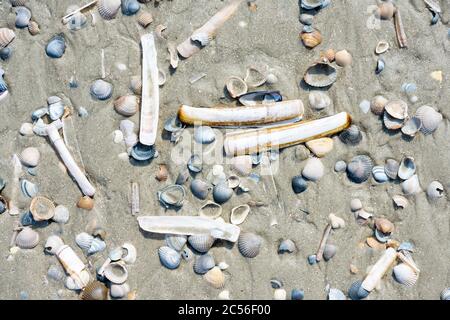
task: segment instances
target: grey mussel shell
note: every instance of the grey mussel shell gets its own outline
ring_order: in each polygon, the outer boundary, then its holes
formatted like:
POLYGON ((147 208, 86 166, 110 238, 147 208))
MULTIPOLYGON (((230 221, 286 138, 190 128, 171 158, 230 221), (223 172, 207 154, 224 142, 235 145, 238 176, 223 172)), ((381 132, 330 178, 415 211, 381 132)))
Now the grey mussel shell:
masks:
POLYGON ((292 187, 293 191, 297 194, 304 192, 307 188, 308 187, 307 182, 301 175, 297 175, 299 176, 294 176, 292 179, 292 187))
POLYGON ((191 183, 191 190, 193 195, 198 198, 204 201, 207 197, 212 188, 209 184, 197 178, 198 179, 194 179, 191 183))
POLYGON ((353 300, 360 300, 366 298, 369 294, 370 292, 361 287, 362 281, 358 280, 351 285, 348 291, 348 296, 353 300))
POLYGON ((63 36, 59 35, 55 35, 49 42, 46 47, 46 53, 49 57, 54 58, 61 58, 65 52, 66 48, 65 40, 63 36))
POLYGON ((362 139, 362 135, 360 130, 358 126, 354 125, 351 125, 348 129, 344 130, 339 136, 340 139, 345 143, 351 145, 355 145, 359 143, 362 139))
POLYGON ((162 265, 169 269, 177 269, 181 262, 181 254, 175 250, 169 247, 165 246, 158 248, 158 252, 160 260, 162 265))
POLYGON ((261 237, 253 233, 247 232, 241 232, 241 233, 238 240, 238 248, 241 254, 245 257, 249 258, 253 258, 257 256, 259 254, 262 241, 261 237))
POLYGON ((356 183, 361 183, 365 181, 370 177, 372 170, 373 166, 373 162, 369 156, 363 155, 359 155, 352 158, 352 160, 348 163, 347 168, 347 172, 348 178, 352 181, 356 183))
POLYGON ((211 248, 215 241, 215 238, 210 235, 204 234, 206 235, 192 235, 188 237, 188 241, 192 248, 199 252, 204 253, 205 253, 211 248))
POLYGON ((169 206, 181 207, 183 204, 185 196, 185 190, 183 186, 177 185, 170 185, 157 192, 157 195, 160 202, 167 208, 171 207, 169 206))
POLYGON ((232 197, 233 193, 233 189, 229 188, 227 184, 225 183, 220 183, 213 187, 213 193, 214 201, 220 204, 225 202, 229 200, 232 197))
POLYGON ((203 254, 205 255, 198 256, 195 261, 193 267, 195 273, 200 274, 204 274, 206 273, 215 266, 215 262, 213 257, 209 254, 203 254))

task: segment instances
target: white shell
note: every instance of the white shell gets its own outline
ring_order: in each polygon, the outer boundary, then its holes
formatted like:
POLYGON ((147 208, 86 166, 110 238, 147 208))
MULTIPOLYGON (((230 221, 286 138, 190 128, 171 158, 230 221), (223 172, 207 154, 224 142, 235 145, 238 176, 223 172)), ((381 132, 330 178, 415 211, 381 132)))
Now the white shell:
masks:
POLYGON ((228 79, 226 83, 226 87, 231 97, 236 98, 246 93, 247 93, 248 89, 247 85, 245 81, 238 77, 233 76, 228 79))
POLYGON ((233 224, 238 225, 243 223, 247 217, 250 212, 250 206, 246 204, 244 204, 233 208, 231 211, 230 222, 233 224))
POLYGON ((429 185, 426 192, 429 199, 431 200, 435 200, 439 198, 443 197, 444 193, 444 188, 442 184, 438 181, 434 181, 429 184, 429 185))
POLYGON ((230 160, 231 166, 238 174, 245 176, 249 175, 252 169, 253 164, 251 156, 247 155, 244 155, 240 156, 234 157, 230 160))
POLYGON ((219 289, 223 287, 225 282, 225 278, 223 273, 221 269, 217 267, 214 267, 206 273, 203 277, 209 284, 211 284, 214 288, 219 289))
POLYGON ((88 254, 91 255, 104 250, 106 247, 106 243, 102 240, 99 238, 94 238, 89 249, 88 250, 88 254))
POLYGON ((220 300, 230 300, 230 292, 228 290, 224 290, 219 293, 218 298, 220 300))
POLYGON ((30 147, 23 150, 20 155, 20 159, 23 165, 30 167, 33 167, 37 166, 40 158, 40 154, 38 149, 33 147, 30 147))
POLYGON ((126 296, 130 291, 130 288, 127 282, 122 284, 111 284, 110 289, 110 294, 112 298, 122 298, 126 296))
POLYGON ((439 125, 443 118, 441 113, 438 112, 431 107, 429 106, 423 106, 419 108, 418 108, 416 112, 415 117, 419 118, 421 121, 421 126, 420 131, 426 135, 433 133, 439 126, 439 125))
POLYGON ((345 221, 341 218, 332 213, 328 216, 329 220, 329 221, 333 229, 344 228, 345 226, 345 221))
POLYGON ((389 48, 389 43, 385 41, 379 41, 375 49, 375 53, 379 55, 380 54, 385 53, 389 48))
POLYGON ((24 249, 31 249, 37 246, 39 242, 39 234, 35 231, 29 227, 25 227, 22 231, 19 232, 15 240, 15 243, 19 248, 24 249))
POLYGON ((384 109, 386 113, 387 113, 392 117, 399 120, 404 120, 408 115, 408 108, 407 103, 402 100, 396 99, 398 100, 392 100, 387 103, 384 109))
POLYGON ((113 88, 112 84, 101 79, 99 79, 92 83, 90 90, 92 96, 100 100, 106 100, 110 98, 112 94, 113 88))
POLYGON ((350 203, 350 207, 353 212, 357 211, 361 209, 362 209, 363 206, 361 200, 359 199, 352 199, 350 203))
POLYGON ((135 114, 138 110, 139 108, 139 104, 138 97, 135 95, 127 95, 117 98, 114 102, 114 107, 116 111, 117 112, 122 115, 127 116, 131 116, 135 114))
POLYGON ((77 235, 76 234, 75 240, 76 244, 83 250, 86 251, 88 251, 91 246, 92 242, 93 242, 94 238, 93 236, 85 232, 83 232, 77 235))
POLYGON ((222 206, 212 201, 207 201, 200 209, 199 214, 200 216, 207 217, 213 219, 215 219, 221 216, 222 212, 222 206))
POLYGON ((127 280, 128 276, 128 272, 124 264, 123 264, 119 262, 115 262, 108 264, 105 268, 104 272, 104 276, 110 281, 115 284, 122 284, 127 280))
POLYGON ((287 296, 287 291, 281 288, 277 288, 279 289, 275 289, 274 292, 273 299, 276 300, 286 300, 287 296))
POLYGON ((413 176, 416 171, 416 166, 414 160, 414 158, 408 156, 403 158, 400 164, 398 172, 398 177, 402 179, 402 180, 406 180, 413 176))
POLYGON ((31 123, 23 123, 20 128, 19 133, 24 136, 32 136, 34 135, 33 128, 33 124, 31 123))
POLYGON ((325 93, 321 91, 311 91, 309 94, 309 103, 312 109, 317 110, 321 110, 330 106, 331 104, 331 100, 329 96, 325 93))
POLYGON ((416 175, 414 175, 407 180, 406 180, 401 183, 402 190, 405 195, 412 195, 417 193, 421 191, 420 182, 419 184, 418 176, 416 175))
POLYGON ((212 143, 215 139, 215 135, 214 131, 211 127, 207 126, 198 126, 194 128, 194 140, 198 143, 203 144, 207 144, 212 143))
POLYGON ((54 211, 54 215, 52 218, 52 220, 58 223, 62 223, 63 224, 67 223, 70 217, 70 213, 66 206, 61 205, 57 205, 59 206, 56 206, 54 211))
POLYGON ((400 195, 394 195, 392 198, 394 203, 397 208, 402 208, 402 209, 407 207, 408 205, 408 201, 404 196, 400 195))
POLYGON ((418 275, 411 267, 404 263, 401 263, 394 267, 393 272, 395 280, 401 284, 408 286, 413 286, 416 282, 418 278, 418 275))
POLYGON ((258 87, 262 85, 266 82, 267 79, 263 72, 262 72, 257 68, 252 66, 247 69, 246 76, 244 79, 245 83, 251 88, 258 87))
POLYGON ((48 237, 46 242, 44 246, 45 250, 45 252, 55 255, 58 251, 59 248, 64 245, 63 241, 62 240, 59 236, 53 235, 52 235, 48 237))
POLYGON ((103 19, 108 20, 114 19, 118 12, 121 6, 121 0, 99 0, 97 4, 99 14, 103 19))
POLYGON ((319 158, 312 158, 308 159, 304 168, 302 171, 302 176, 307 179, 312 181, 316 181, 323 177, 325 168, 322 162, 319 158))

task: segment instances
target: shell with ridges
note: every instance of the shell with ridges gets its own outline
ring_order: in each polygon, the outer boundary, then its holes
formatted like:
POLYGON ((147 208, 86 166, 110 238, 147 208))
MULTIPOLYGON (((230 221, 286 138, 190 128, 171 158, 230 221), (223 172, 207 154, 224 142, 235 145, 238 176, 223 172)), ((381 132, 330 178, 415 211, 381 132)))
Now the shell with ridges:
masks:
POLYGON ((198 256, 195 261, 193 267, 195 273, 200 274, 204 274, 206 273, 215 266, 215 262, 213 257, 209 254, 203 254, 205 255, 198 256))
POLYGON ((141 76, 132 76, 130 80, 130 88, 134 94, 139 95, 141 95, 142 91, 142 83, 141 76))
POLYGON ((139 104, 138 97, 135 95, 127 95, 117 98, 114 102, 114 104, 115 111, 124 116, 131 116, 135 114, 138 110, 139 108, 139 104))
POLYGON ((105 267, 104 272, 104 276, 111 282, 115 284, 121 284, 125 282, 127 280, 128 276, 128 272, 124 264, 120 262, 112 262, 105 267))
POLYGON ((103 251, 106 247, 106 243, 102 240, 99 238, 94 238, 87 252, 90 255, 103 251))
POLYGON ((399 167, 400 165, 398 161, 394 159, 387 159, 385 163, 384 169, 386 174, 389 178, 394 180, 397 178, 398 174, 399 167))
POLYGON ((39 234, 35 231, 29 227, 24 227, 18 234, 15 240, 15 245, 22 249, 31 249, 37 246, 39 242, 39 234))
POLYGON ((8 28, 0 28, 0 48, 4 48, 8 46, 14 39, 15 38, 15 34, 14 31, 8 28))
POLYGON ((92 210, 94 206, 94 200, 91 198, 87 196, 82 196, 77 203, 77 207, 78 207, 85 210, 92 210))
POLYGON ((31 198, 35 197, 38 194, 39 190, 36 184, 33 183, 25 179, 21 179, 20 182, 20 187, 23 194, 28 197, 31 198))
POLYGON ((233 224, 238 225, 243 223, 247 217, 250 212, 250 206, 246 204, 244 204, 236 207, 232 208, 230 218, 230 222, 233 224))
POLYGON ((192 180, 190 188, 193 195, 198 198, 204 201, 207 197, 212 188, 208 183, 198 178, 197 178, 193 180, 192 180))
POLYGON ((93 236, 85 232, 79 233, 81 234, 76 235, 75 240, 76 244, 84 251, 88 251, 91 246, 92 242, 93 242, 94 238, 93 236))
POLYGON ((185 245, 187 241, 187 236, 185 235, 177 235, 167 234, 165 237, 165 242, 167 246, 177 251, 181 251, 182 249, 185 245))
POLYGON ((112 96, 113 88, 112 84, 109 83, 101 79, 99 79, 92 83, 90 90, 91 94, 94 98, 95 98, 99 100, 106 100, 110 98, 112 96))
POLYGON ((374 166, 372 169, 372 173, 375 180, 379 183, 383 183, 388 181, 389 179, 389 178, 386 174, 384 168, 384 166, 374 166))
POLYGON ((225 282, 225 278, 223 273, 221 269, 217 267, 214 267, 210 270, 203 276, 206 281, 211 284, 214 288, 219 289, 223 287, 225 282))
POLYGON ((245 176, 249 175, 252 169, 253 163, 252 157, 248 155, 241 155, 239 156, 234 157, 230 160, 230 164, 233 170, 239 174, 243 176, 245 176))
POLYGON ((98 281, 94 281, 90 283, 83 289, 83 290, 80 296, 81 300, 107 300, 108 294, 108 288, 102 283, 98 281))
POLYGON ((350 145, 355 145, 359 143, 362 139, 362 135, 361 131, 359 127, 355 125, 351 125, 351 126, 342 132, 340 133, 339 137, 341 140, 343 142, 350 145))
POLYGON ((443 118, 441 113, 438 112, 431 107, 427 106, 423 106, 419 108, 418 108, 414 116, 421 120, 421 126, 420 130, 423 134, 427 135, 433 133, 439 126, 439 125, 443 118))
POLYGON ((213 188, 213 195, 214 201, 220 204, 225 202, 229 200, 232 197, 233 193, 233 189, 229 188, 227 183, 223 182, 218 184, 213 188))
POLYGON ((15 26, 18 28, 26 28, 28 25, 30 21, 31 17, 31 11, 27 8, 23 6, 20 6, 15 9, 16 17, 15 22, 15 26))
POLYGON ((414 137, 417 132, 421 129, 422 124, 420 119, 416 117, 412 117, 405 122, 401 129, 402 133, 411 137, 414 137))
POLYGON ((253 258, 257 256, 259 254, 262 243, 262 241, 261 237, 253 233, 247 232, 241 232, 239 236, 238 243, 238 248, 241 254, 245 257, 249 258, 253 258))
POLYGON ((405 285, 409 287, 414 285, 418 279, 418 275, 411 267, 404 263, 399 264, 393 268, 393 273, 395 280, 401 284, 405 285))
POLYGON ((180 265, 181 259, 181 255, 175 250, 169 247, 165 246, 158 248, 158 252, 160 260, 162 265, 169 269, 176 269, 180 265))
POLYGON ((318 62, 309 67, 305 73, 303 80, 309 85, 313 87, 327 87, 331 85, 336 81, 337 77, 337 69, 330 65, 326 58, 318 62))
POLYGON ((373 166, 373 162, 369 156, 363 155, 359 155, 352 158, 352 160, 348 163, 347 168, 347 175, 350 180, 356 183, 361 183, 365 181, 370 177, 373 166))
POLYGON ((231 97, 236 98, 248 92, 248 87, 245 81, 242 79, 238 77, 233 76, 228 79, 226 83, 226 87, 231 97))
POLYGON ((200 216, 207 217, 213 219, 215 219, 221 216, 222 212, 222 206, 212 201, 208 201, 200 208, 199 215, 200 216))
POLYGON ((142 15, 141 13, 137 19, 138 23, 144 28, 148 27, 153 21, 153 17, 151 13, 149 12, 143 12, 142 15))
POLYGON ((306 47, 311 49, 315 47, 321 43, 323 38, 322 37, 321 33, 317 30, 315 29, 314 28, 312 32, 302 32, 300 35, 301 39, 303 43, 306 47))
POLYGON ((188 241, 192 248, 201 253, 206 253, 211 248, 215 241, 215 238, 208 234, 204 234, 206 235, 192 235, 188 237, 188 241))
POLYGON ((99 13, 102 18, 106 20, 110 20, 115 18, 121 6, 121 0, 99 0, 97 4, 98 10, 99 13))
POLYGON ((35 35, 39 34, 40 32, 39 24, 38 23, 34 21, 30 21, 29 25, 28 26, 28 30, 30 34, 34 36, 35 35))
POLYGON ((371 104, 370 108, 373 114, 374 113, 376 115, 380 115, 384 113, 384 110, 386 105, 389 101, 384 97, 380 95, 378 95, 371 99, 371 104))

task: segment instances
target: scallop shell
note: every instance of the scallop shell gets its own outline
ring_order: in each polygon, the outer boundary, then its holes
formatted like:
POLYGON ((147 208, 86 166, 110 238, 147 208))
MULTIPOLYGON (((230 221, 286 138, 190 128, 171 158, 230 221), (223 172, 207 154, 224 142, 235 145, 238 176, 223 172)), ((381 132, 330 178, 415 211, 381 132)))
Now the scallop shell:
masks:
POLYGON ((77 203, 77 207, 86 210, 92 210, 94 206, 94 200, 91 198, 87 196, 82 196, 77 203))
POLYGON ((39 190, 36 184, 33 183, 25 179, 21 179, 20 182, 20 187, 23 194, 28 197, 31 198, 35 197, 38 194, 39 190))
POLYGON ((15 38, 15 34, 14 31, 8 28, 0 28, 0 48, 4 48, 8 46, 14 39, 15 38))
POLYGON ((45 49, 48 56, 52 58, 61 58, 65 52, 66 48, 65 40, 63 36, 59 35, 56 35, 49 41, 45 49))
POLYGON ((60 247, 64 245, 64 244, 62 240, 59 236, 53 235, 52 235, 48 237, 44 246, 44 249, 47 253, 55 255, 58 251, 60 247))
POLYGON ((116 111, 120 114, 124 116, 131 116, 135 114, 138 110, 139 108, 139 104, 138 97, 135 95, 126 95, 120 97, 115 100, 113 104, 116 111))
POLYGON ((16 17, 15 22, 15 26, 18 28, 27 28, 31 18, 31 11, 27 8, 23 6, 19 6, 15 8, 16 17))
POLYGON ((125 282, 127 280, 128 276, 128 272, 124 264, 120 262, 112 262, 106 266, 104 270, 104 274, 105 278, 109 280, 111 283, 116 284, 121 284, 125 282))
POLYGON ((52 201, 45 197, 40 196, 38 197, 34 197, 31 202, 30 207, 30 211, 33 216, 34 221, 43 221, 51 219, 54 216, 55 212, 55 206, 52 201))
POLYGON ((141 76, 132 76, 130 80, 130 88, 134 94, 139 95, 141 95, 142 91, 142 83, 141 76))
POLYGON ((106 243, 102 240, 99 238, 94 238, 92 242, 90 247, 87 252, 90 255, 92 255, 98 252, 100 252, 106 249, 106 243))
POLYGON ((393 268, 393 273, 395 280, 401 284, 405 285, 409 287, 414 285, 418 279, 418 275, 411 267, 404 263, 399 264, 393 268))
POLYGON ((234 157, 230 160, 230 164, 233 170, 234 170, 239 174, 243 176, 245 176, 249 175, 252 169, 253 163, 252 157, 249 155, 243 155, 234 157))
POLYGON ((438 181, 432 181, 428 186, 426 191, 427 195, 427 197, 431 200, 435 200, 439 198, 443 197, 444 193, 444 188, 442 184, 438 181))
POLYGON ((203 254, 205 255, 198 256, 195 261, 193 267, 195 273, 198 274, 204 274, 206 273, 215 266, 215 262, 213 257, 209 254, 203 254))
POLYGON ((388 102, 388 100, 384 97, 380 95, 378 95, 371 99, 371 104, 370 108, 373 114, 374 113, 376 115, 380 115, 384 113, 384 111, 385 107, 388 102))
POLYGON ((198 178, 195 179, 191 181, 191 191, 194 196, 204 201, 207 197, 212 188, 209 184, 202 180, 198 178))
POLYGON ((427 135, 433 133, 439 126, 439 125, 443 118, 441 113, 438 112, 431 107, 427 106, 423 106, 419 108, 418 108, 414 116, 421 120, 421 126, 420 130, 423 134, 427 135))
POLYGON ((404 120, 408 115, 408 106, 406 102, 402 100, 396 99, 397 100, 392 100, 387 103, 385 107, 385 112, 389 114, 392 117, 399 120, 404 120))
POLYGON ((222 212, 222 207, 221 205, 211 201, 207 201, 200 209, 199 214, 200 216, 207 217, 213 219, 215 219, 221 216, 222 212))
POLYGON ((138 23, 144 28, 148 27, 153 21, 153 17, 151 13, 149 12, 143 12, 142 15, 141 13, 137 19, 138 23))
POLYGON ((352 62, 352 57, 350 53, 346 50, 340 50, 342 51, 337 51, 335 55, 335 60, 336 64, 342 67, 345 67, 351 64, 352 62))
POLYGON ((64 271, 60 265, 51 265, 47 271, 47 278, 51 279, 55 281, 62 281, 65 277, 66 276, 64 271))
POLYGON ((236 98, 248 92, 248 87, 244 80, 238 77, 233 76, 228 79, 226 83, 226 87, 231 97, 236 98))
POLYGON ((311 49, 315 47, 321 43, 323 38, 321 34, 318 30, 314 29, 313 28, 312 32, 301 32, 300 37, 303 43, 307 48, 311 49))
POLYGON ((37 246, 39 242, 39 234, 35 231, 29 227, 24 227, 18 234, 15 240, 15 243, 19 248, 24 249, 31 249, 37 246))
POLYGON ((360 300, 365 298, 368 296, 370 292, 361 287, 362 281, 360 280, 358 280, 351 285, 348 291, 348 296, 353 300, 360 300))
POLYGON ((158 170, 158 171, 155 176, 155 178, 159 181, 166 181, 168 178, 169 173, 166 165, 164 164, 160 164, 158 170))
POLYGON ((40 158, 40 154, 38 149, 33 147, 30 147, 23 150, 20 155, 20 159, 23 165, 30 167, 33 167, 37 166, 40 158))
POLYGON ((121 0, 99 0, 97 4, 98 10, 99 13, 102 18, 106 20, 110 20, 115 18, 121 6, 121 0))
POLYGON ((203 276, 205 280, 215 288, 218 289, 223 288, 225 282, 225 278, 223 273, 221 269, 217 267, 214 267, 210 270, 203 276))
POLYGON ((229 200, 232 197, 233 193, 233 189, 229 188, 227 184, 228 183, 223 182, 218 184, 213 188, 213 195, 214 201, 220 204, 225 202, 229 200))
POLYGON ((91 246, 92 242, 93 242, 94 238, 93 236, 85 232, 79 233, 81 234, 76 235, 75 240, 76 244, 84 251, 88 251, 91 246))
POLYGON ((212 143, 215 139, 215 135, 214 131, 211 127, 207 126, 196 126, 194 130, 194 140, 198 143, 203 144, 207 144, 212 143))
POLYGON ((417 132, 421 129, 422 124, 420 119, 416 117, 412 117, 406 121, 401 129, 402 133, 411 137, 414 137, 417 132))
POLYGON ((90 89, 91 95, 95 98, 99 100, 106 100, 110 98, 112 96, 113 88, 112 84, 109 83, 101 79, 97 79, 91 86, 90 89))
POLYGON ((312 181, 316 181, 320 179, 324 174, 325 170, 324 166, 322 162, 319 158, 312 158, 308 159, 305 166, 302 171, 302 176, 307 179, 312 181))
POLYGON ((250 206, 246 204, 244 204, 236 207, 232 208, 230 218, 230 222, 235 225, 239 225, 243 223, 247 217, 250 212, 250 206))
POLYGON ((346 296, 345 295, 341 290, 333 288, 330 288, 329 292, 328 293, 328 300, 347 300, 346 296))
POLYGON ((315 110, 321 110, 330 106, 331 104, 331 100, 329 96, 325 93, 321 91, 311 91, 308 97, 310 106, 315 110))
POLYGON ((249 88, 253 88, 258 87, 262 85, 266 82, 267 79, 263 72, 262 72, 256 67, 252 66, 247 69, 246 73, 246 77, 244 79, 245 82, 249 88))
POLYGON ((384 234, 388 234, 392 233, 395 229, 395 227, 393 223, 388 220, 384 218, 379 218, 375 220, 375 225, 376 229, 380 231, 384 234))
POLYGON ((383 183, 388 181, 389 179, 389 178, 386 174, 384 168, 384 166, 374 166, 372 169, 372 173, 375 180, 379 183, 383 183))
POLYGON ((124 297, 130 292, 130 288, 128 284, 129 283, 124 283, 119 285, 117 284, 111 284, 110 289, 110 296, 115 299, 119 299, 124 297))
POLYGON ((365 181, 370 177, 373 166, 373 162, 369 156, 363 155, 359 155, 352 158, 352 160, 348 163, 347 168, 347 175, 350 180, 356 183, 361 183, 365 181))
POLYGON ((184 200, 186 191, 185 191, 184 187, 183 187, 179 185, 170 185, 166 187, 157 192, 157 195, 160 202, 167 208, 171 206, 180 207, 183 205, 184 200))
POLYGON ((359 143, 362 139, 362 135, 361 131, 359 127, 355 125, 351 125, 351 126, 342 132, 339 136, 342 142, 343 142, 350 145, 355 145, 359 143))
POLYGON ((293 253, 296 249, 295 243, 290 239, 286 239, 281 242, 278 249, 278 253, 283 253, 287 252, 289 253, 293 253))
POLYGON ((247 232, 241 232, 238 239, 238 248, 241 254, 245 257, 249 258, 253 258, 257 256, 259 254, 262 243, 262 241, 261 237, 253 233, 247 232))
POLYGON ((385 172, 388 177, 394 180, 397 178, 398 174, 399 166, 400 166, 399 162, 394 159, 387 159, 384 168, 385 172))
POLYGON ((385 41, 379 41, 375 49, 375 53, 378 55, 385 53, 389 48, 389 43, 385 41))
POLYGON ((413 157, 404 157, 401 162, 399 166, 398 173, 398 177, 402 179, 402 180, 406 180, 413 176, 415 174, 416 170, 416 166, 413 157))
POLYGON ((394 195, 392 199, 393 199, 394 205, 395 203, 396 208, 402 208, 402 209, 407 207, 408 205, 408 201, 404 196, 400 195, 394 195))
POLYGON ((137 0, 122 0, 121 7, 122 13, 125 15, 130 16, 135 14, 140 10, 140 6, 137 0))
POLYGON ((181 262, 181 255, 175 250, 169 247, 165 246, 158 248, 158 252, 160 260, 162 265, 169 269, 177 269, 181 262))
POLYGON ((211 248, 215 241, 215 238, 208 234, 204 234, 206 235, 192 235, 188 237, 188 241, 192 248, 201 253, 205 253, 211 248))
POLYGON ((336 68, 330 65, 326 59, 314 64, 308 68, 303 78, 305 82, 309 85, 313 87, 327 87, 331 85, 336 81, 337 77, 337 73, 336 68))
POLYGON ((440 298, 442 300, 450 300, 450 288, 448 288, 444 289, 441 293, 440 298))
POLYGON ((127 242, 122 245, 122 250, 123 248, 124 253, 121 260, 127 264, 132 264, 136 261, 137 255, 137 251, 135 247, 135 246, 130 243, 127 242))
POLYGON ((197 173, 201 171, 202 169, 202 158, 198 155, 195 154, 191 156, 187 164, 189 170, 195 173, 197 173))
POLYGON ((167 246, 177 251, 181 251, 185 245, 187 241, 187 236, 183 235, 179 235, 167 234, 165 237, 165 242, 167 246))
POLYGON ((80 297, 83 300, 107 300, 108 296, 108 288, 102 283, 98 281, 94 281, 90 283, 82 290, 80 297))

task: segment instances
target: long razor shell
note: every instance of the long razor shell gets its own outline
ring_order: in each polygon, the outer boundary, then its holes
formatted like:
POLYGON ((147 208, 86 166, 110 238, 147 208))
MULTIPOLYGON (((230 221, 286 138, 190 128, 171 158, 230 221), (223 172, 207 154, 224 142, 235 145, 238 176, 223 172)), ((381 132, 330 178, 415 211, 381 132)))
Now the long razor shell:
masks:
POLYGON ((241 154, 249 154, 258 153, 275 147, 282 148, 331 135, 341 131, 349 127, 351 123, 351 118, 349 114, 344 112, 335 115, 320 119, 268 128, 249 130, 243 130, 226 134, 224 142, 224 148, 227 155, 229 156, 241 154))
POLYGON ((197 216, 142 216, 137 218, 140 228, 148 232, 166 234, 189 235, 202 235, 209 234, 215 238, 222 239, 233 242, 237 242, 240 232, 240 228, 232 224, 220 222, 209 218, 197 216))
POLYGON ((192 125, 199 124, 210 126, 234 126, 247 125, 264 124, 282 121, 302 117, 304 112, 304 107, 301 100, 289 100, 268 104, 264 104, 246 107, 228 107, 206 108, 199 108, 182 105, 178 112, 179 119, 184 123, 192 125))
POLYGON ((142 74, 142 86, 141 109, 140 129, 139 140, 142 144, 150 146, 154 144, 156 139, 158 125, 159 111, 159 73, 157 65, 157 55, 153 33, 152 33, 141 36, 141 42, 143 51, 142 74))
POLYGON ((371 269, 369 273, 364 280, 361 285, 362 288, 370 292, 375 288, 381 279, 397 258, 397 254, 396 250, 392 248, 388 248, 371 269))

